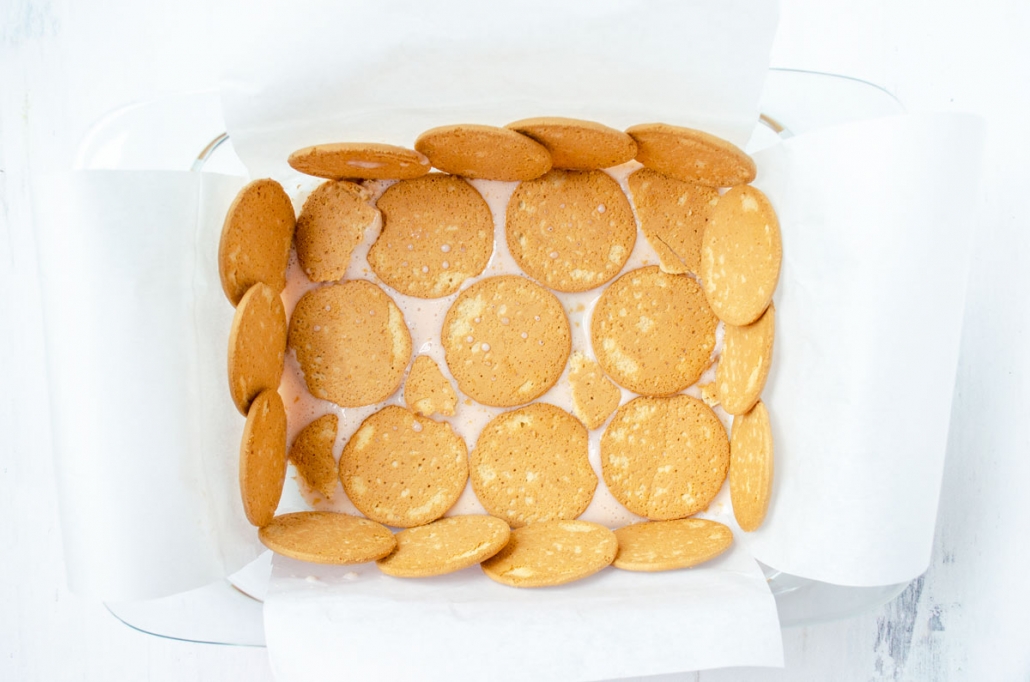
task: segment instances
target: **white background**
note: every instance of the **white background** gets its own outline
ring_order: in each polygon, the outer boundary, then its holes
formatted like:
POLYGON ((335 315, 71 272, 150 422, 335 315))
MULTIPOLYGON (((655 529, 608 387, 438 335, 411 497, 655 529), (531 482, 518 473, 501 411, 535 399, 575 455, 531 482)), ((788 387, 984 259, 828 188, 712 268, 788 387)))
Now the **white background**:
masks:
MULTIPOLYGON (((945 110, 979 112, 989 121, 982 217, 974 250, 962 354, 932 567, 894 603, 849 621, 785 632, 786 669, 717 671, 686 675, 684 679, 714 680, 1029 679, 1030 665, 1026 620, 1030 605, 1027 565, 1030 560, 1030 441, 1027 369, 1030 364, 1030 252, 1028 142, 1030 110, 1030 4, 1016 1, 949 2, 869 0, 860 3, 784 0, 773 65, 844 73, 883 85, 901 98, 910 111, 945 110)), ((53 479, 34 240, 30 220, 30 178, 44 171, 69 167, 77 141, 97 118, 118 105, 158 95, 213 86, 219 53, 218 28, 228 18, 202 0, 169 2, 0 0, 0 357, 3 361, 0 389, 0 680, 270 680, 264 650, 190 644, 158 639, 127 629, 97 604, 68 594, 64 582, 53 479)), ((883 399, 891 400, 891 386, 883 386, 883 399)), ((346 680, 346 670, 326 673, 346 680)))

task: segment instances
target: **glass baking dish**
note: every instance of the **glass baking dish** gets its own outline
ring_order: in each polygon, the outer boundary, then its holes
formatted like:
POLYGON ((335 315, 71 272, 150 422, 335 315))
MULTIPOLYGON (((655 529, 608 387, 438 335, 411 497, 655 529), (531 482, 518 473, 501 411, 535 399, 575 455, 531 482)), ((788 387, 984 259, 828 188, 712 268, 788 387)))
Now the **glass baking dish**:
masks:
MULTIPOLYGON (((95 124, 81 142, 76 159, 77 169, 160 170, 186 170, 244 175, 247 171, 236 156, 225 130, 217 91, 205 91, 158 98, 116 109, 95 124)), ((268 553, 233 576, 205 587, 159 599, 106 603, 111 613, 126 625, 155 636, 221 645, 264 646, 261 602, 271 566, 268 553)), ((873 84, 844 76, 789 69, 770 69, 760 107, 762 114, 746 150, 752 153, 796 134, 841 123, 903 113, 903 106, 893 95, 873 84)), ((872 587, 845 587, 794 576, 763 566, 783 627, 807 626, 850 617, 877 607, 898 596, 907 584, 872 587)))

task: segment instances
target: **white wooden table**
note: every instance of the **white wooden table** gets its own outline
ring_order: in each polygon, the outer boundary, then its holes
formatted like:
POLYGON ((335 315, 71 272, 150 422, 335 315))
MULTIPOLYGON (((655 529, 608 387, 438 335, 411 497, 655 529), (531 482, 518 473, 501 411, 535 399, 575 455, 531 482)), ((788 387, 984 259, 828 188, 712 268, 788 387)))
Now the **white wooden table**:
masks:
MULTIPOLYGON (((982 220, 974 248, 965 333, 933 562, 928 572, 893 603, 854 620, 785 632, 786 669, 713 671, 677 677, 698 680, 1030 680, 1030 649, 1025 622, 1030 603, 1026 566, 1030 560, 1030 497, 1023 489, 1030 480, 1030 374, 1030 214, 1027 210, 1030 91, 1030 5, 1014 0, 940 3, 878 0, 856 3, 784 0, 773 65, 842 73, 879 83, 899 96, 910 111, 947 110, 979 112, 989 120, 982 220)), ((0 3, 0 352, 4 369, 0 405, 0 680, 175 680, 272 679, 264 650, 200 645, 159 639, 130 630, 110 616, 103 606, 68 594, 64 582, 51 457, 30 187, 45 171, 69 168, 78 139, 98 117, 118 105, 158 95, 212 87, 219 57, 218 28, 227 10, 200 0, 182 0, 159 7, 125 1, 9 0, 0 3)))

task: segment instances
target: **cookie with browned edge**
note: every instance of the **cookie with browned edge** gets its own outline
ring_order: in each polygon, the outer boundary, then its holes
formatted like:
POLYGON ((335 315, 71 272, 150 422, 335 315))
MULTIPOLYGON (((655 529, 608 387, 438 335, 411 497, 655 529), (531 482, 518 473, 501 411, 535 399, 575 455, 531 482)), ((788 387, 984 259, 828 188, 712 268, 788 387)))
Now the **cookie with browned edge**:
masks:
POLYGON ((333 453, 337 433, 338 419, 336 415, 329 413, 321 416, 304 427, 294 440, 289 450, 288 459, 293 463, 304 482, 313 490, 320 492, 327 499, 332 498, 336 490, 338 479, 337 465, 333 453))
POLYGON ((278 388, 282 374, 286 346, 287 326, 285 311, 281 298, 272 288, 262 283, 256 283, 244 296, 236 309, 229 337, 228 356, 228 374, 231 397, 241 414, 246 415, 252 400, 264 390, 278 388))
POLYGON ((387 189, 376 203, 383 216, 382 231, 368 253, 368 263, 376 274, 387 284, 401 293, 421 298, 438 298, 455 293, 467 279, 483 272, 493 252, 494 234, 493 218, 487 203, 475 188, 459 177, 435 173, 421 178, 398 182, 387 189))
POLYGON ((253 525, 262 527, 271 521, 278 506, 286 476, 286 415, 283 403, 277 391, 271 389, 260 393, 250 406, 241 442, 239 465, 239 481, 244 510, 248 519, 253 525))
POLYGON ((344 407, 354 407, 373 404, 384 400, 398 388, 412 353, 411 337, 402 314, 392 299, 375 284, 362 280, 353 280, 312 289, 299 300, 289 321, 288 347, 295 352, 307 386, 312 395, 344 407))
POLYGON ((296 220, 292 202, 278 182, 270 179, 252 181, 242 189, 229 208, 221 233, 218 256, 219 272, 223 290, 233 305, 237 305, 247 291, 256 283, 263 282, 278 294, 285 288, 287 269, 296 220))
POLYGON ((601 460, 603 476, 609 490, 617 500, 633 513, 655 520, 684 518, 707 508, 725 480, 730 458, 729 442, 725 429, 713 411, 700 400, 684 395, 662 398, 640 397, 620 407, 609 423, 601 439, 601 460))
POLYGON ((508 181, 528 180, 542 175, 551 168, 551 158, 545 147, 530 138, 508 129, 476 124, 460 124, 434 128, 421 134, 415 144, 415 148, 429 159, 433 166, 444 172, 473 179, 508 181))
POLYGON ((307 511, 280 515, 259 531, 259 538, 264 545, 276 553, 290 558, 313 563, 342 565, 357 564, 376 560, 392 552, 396 545, 393 534, 385 527, 373 521, 341 513, 317 511, 307 511))
POLYGON ((416 151, 388 144, 356 142, 352 143, 332 143, 315 145, 293 152, 288 159, 288 164, 300 173, 333 180, 350 179, 411 179, 427 174, 430 170, 430 164, 427 158, 416 151))
POLYGON ((299 264, 309 279, 315 282, 327 282, 341 279, 347 270, 354 248, 362 242, 366 231, 374 224, 377 216, 376 210, 362 198, 362 187, 347 181, 329 181, 322 184, 311 193, 304 204, 297 222, 295 241, 299 264))
POLYGON ((711 187, 733 187, 751 182, 756 177, 756 168, 752 158, 730 142, 698 130, 659 123, 635 125, 626 131, 638 145, 636 160, 647 167, 676 179, 711 187))
POLYGON ((716 189, 670 178, 647 168, 643 168, 631 174, 627 180, 636 212, 642 231, 659 258, 661 270, 676 274, 697 274, 700 270, 700 253, 704 229, 717 202, 719 195, 716 189))
POLYGON ((551 155, 553 168, 576 170, 593 170, 617 166, 634 159, 638 148, 634 140, 626 133, 592 121, 559 117, 540 117, 520 120, 509 124, 505 127, 534 139, 545 147, 551 155))
POLYGON ((654 572, 679 569, 695 566, 719 556, 732 545, 733 535, 729 527, 716 521, 694 518, 663 521, 651 521, 629 525, 614 531, 619 543, 619 550, 613 563, 616 568, 632 571, 654 572))
POLYGON ((539 587, 560 585, 591 576, 611 564, 618 550, 616 537, 611 530, 598 524, 574 520, 561 520, 534 524, 514 530, 505 548, 482 564, 482 570, 492 580, 513 587, 539 587))
POLYGON ((500 551, 508 542, 510 535, 509 525, 496 517, 484 515, 466 515, 440 519, 430 524, 400 531, 395 535, 397 546, 393 553, 376 562, 381 571, 391 576, 411 578, 436 576, 454 572, 482 562, 500 551))

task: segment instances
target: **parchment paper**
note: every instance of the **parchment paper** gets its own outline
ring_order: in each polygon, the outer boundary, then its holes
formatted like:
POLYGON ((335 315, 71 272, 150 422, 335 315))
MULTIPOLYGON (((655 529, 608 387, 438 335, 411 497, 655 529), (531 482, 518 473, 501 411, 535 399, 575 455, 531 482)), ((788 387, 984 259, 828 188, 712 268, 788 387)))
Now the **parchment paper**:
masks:
POLYGON ((78 593, 111 600, 158 597, 199 587, 235 571, 259 554, 260 547, 240 505, 236 457, 244 421, 228 397, 225 358, 233 309, 222 294, 217 269, 217 246, 225 211, 244 182, 242 178, 189 172, 83 171, 49 179, 36 207, 47 357, 60 514, 69 586, 78 593))

